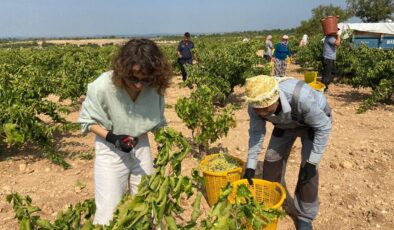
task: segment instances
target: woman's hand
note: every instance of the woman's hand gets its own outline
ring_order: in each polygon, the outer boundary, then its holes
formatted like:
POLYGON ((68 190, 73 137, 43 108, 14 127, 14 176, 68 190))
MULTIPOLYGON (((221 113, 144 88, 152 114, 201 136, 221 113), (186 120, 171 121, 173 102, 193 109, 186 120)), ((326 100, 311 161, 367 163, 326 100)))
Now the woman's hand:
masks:
POLYGON ((130 152, 138 143, 138 138, 129 136, 130 135, 118 135, 114 134, 110 131, 108 131, 104 128, 97 124, 92 124, 90 127, 90 131, 99 136, 105 139, 109 142, 115 145, 115 147, 122 151, 126 152, 130 152))
POLYGON ((109 131, 105 139, 109 142, 115 145, 116 148, 124 152, 125 152, 129 153, 138 143, 138 138, 135 138, 128 135, 118 135, 114 134, 110 131, 109 131))

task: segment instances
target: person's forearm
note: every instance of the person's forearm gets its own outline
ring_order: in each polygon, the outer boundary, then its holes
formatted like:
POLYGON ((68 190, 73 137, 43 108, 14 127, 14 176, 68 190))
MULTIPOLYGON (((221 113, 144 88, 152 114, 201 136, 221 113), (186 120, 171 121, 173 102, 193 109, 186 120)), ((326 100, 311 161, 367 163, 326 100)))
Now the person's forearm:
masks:
POLYGON ((258 156, 261 151, 261 149, 264 139, 264 133, 258 132, 249 132, 249 141, 248 156, 247 161, 246 168, 256 169, 257 166, 258 156))
POLYGON ((329 137, 331 130, 331 125, 327 125, 329 126, 323 128, 320 130, 315 130, 314 133, 313 145, 311 153, 308 160, 307 160, 309 163, 317 165, 320 161, 327 146, 329 137))
POLYGON ((95 134, 105 139, 108 133, 108 130, 104 129, 104 128, 97 124, 94 124, 90 126, 90 131, 95 134))
POLYGON ((309 157, 308 162, 318 165, 320 161, 327 146, 332 126, 331 119, 326 115, 322 112, 318 114, 316 114, 313 116, 306 116, 305 119, 305 123, 313 129, 313 140, 312 138, 313 145, 311 153, 309 157))
POLYGON ((336 38, 335 42, 335 46, 339 46, 340 44, 340 39, 341 41, 340 36, 341 35, 337 35, 336 38))
POLYGON ((249 129, 248 154, 248 158, 246 167, 248 168, 255 169, 257 165, 258 156, 261 150, 261 147, 263 143, 265 134, 266 132, 265 124, 265 120, 262 119, 256 114, 251 106, 248 106, 248 112, 250 120, 249 121, 249 129))

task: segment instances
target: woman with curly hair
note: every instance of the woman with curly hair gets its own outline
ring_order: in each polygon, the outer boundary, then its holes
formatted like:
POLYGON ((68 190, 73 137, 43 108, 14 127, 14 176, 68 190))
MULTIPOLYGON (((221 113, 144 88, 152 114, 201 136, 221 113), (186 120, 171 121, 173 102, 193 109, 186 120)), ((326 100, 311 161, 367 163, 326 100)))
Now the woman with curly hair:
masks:
POLYGON ((164 92, 170 86, 171 69, 165 57, 156 44, 148 39, 132 39, 120 48, 112 63, 112 70, 104 73, 89 85, 86 98, 82 105, 80 116, 78 121, 81 125, 83 133, 93 132, 96 136, 95 147, 94 177, 96 210, 94 223, 104 225, 109 224, 116 206, 130 185, 130 193, 136 193, 138 185, 143 175, 151 174, 153 170, 153 164, 147 132, 156 130, 161 127, 166 125, 164 114, 164 92))

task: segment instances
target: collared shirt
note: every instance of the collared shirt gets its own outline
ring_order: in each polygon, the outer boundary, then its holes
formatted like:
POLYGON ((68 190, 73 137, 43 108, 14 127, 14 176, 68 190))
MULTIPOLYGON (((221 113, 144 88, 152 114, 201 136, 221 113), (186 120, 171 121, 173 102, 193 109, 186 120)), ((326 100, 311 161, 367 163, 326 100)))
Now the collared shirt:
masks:
POLYGON ((326 36, 324 39, 323 52, 323 56, 324 58, 332 60, 336 60, 336 47, 335 43, 336 41, 336 37, 334 36, 326 36))
POLYGON ((135 101, 132 100, 125 89, 117 87, 112 83, 112 71, 108 71, 99 76, 96 80, 89 84, 86 98, 82 105, 80 115, 78 122, 81 126, 83 133, 87 133, 92 124, 98 124, 107 130, 111 130, 115 134, 123 134, 137 137, 150 131, 152 131, 167 124, 164 115, 164 97, 158 94, 155 89, 148 87, 144 87, 135 101))
POLYGON ((247 168, 255 169, 257 165, 258 156, 261 150, 266 131, 266 121, 269 121, 277 125, 275 126, 282 129, 292 129, 302 127, 311 127, 314 131, 315 137, 313 141, 313 148, 308 161, 315 164, 318 164, 327 145, 330 132, 331 132, 331 118, 327 116, 324 110, 327 104, 326 99, 323 94, 312 89, 306 84, 303 85, 299 97, 299 103, 297 107, 297 115, 301 116, 305 125, 293 120, 291 114, 292 109, 290 104, 291 104, 293 93, 298 80, 294 79, 289 79, 279 83, 280 93, 281 112, 277 115, 274 114, 270 116, 263 118, 256 114, 251 106, 248 106, 248 111, 250 119, 249 132, 249 144, 247 168))
POLYGON ((191 41, 187 42, 187 43, 183 40, 181 41, 180 41, 177 49, 181 54, 181 59, 191 59, 193 58, 191 50, 192 49, 194 48, 194 43, 191 41))

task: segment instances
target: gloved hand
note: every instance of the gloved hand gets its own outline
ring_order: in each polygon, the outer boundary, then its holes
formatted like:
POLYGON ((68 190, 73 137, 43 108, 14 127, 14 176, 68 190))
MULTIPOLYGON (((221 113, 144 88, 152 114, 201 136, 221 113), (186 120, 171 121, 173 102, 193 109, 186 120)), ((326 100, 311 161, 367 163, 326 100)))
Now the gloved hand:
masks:
POLYGON ((312 164, 308 162, 306 162, 306 164, 301 168, 299 176, 299 180, 304 184, 310 181, 316 174, 316 165, 312 164))
POLYGON ((113 134, 110 130, 106 136, 106 140, 111 143, 115 145, 116 148, 120 150, 128 153, 136 146, 138 142, 138 138, 135 138, 128 135, 119 135, 113 134))
POLYGON ((250 168, 246 168, 245 171, 243 178, 248 180, 249 185, 253 185, 252 177, 253 179, 255 175, 255 170, 250 168))

